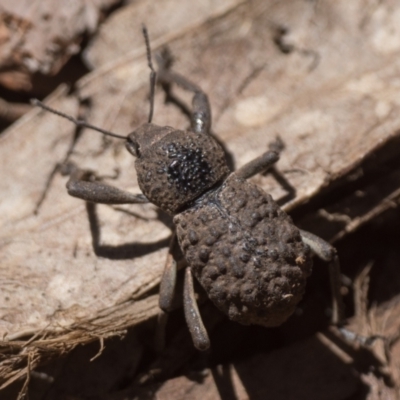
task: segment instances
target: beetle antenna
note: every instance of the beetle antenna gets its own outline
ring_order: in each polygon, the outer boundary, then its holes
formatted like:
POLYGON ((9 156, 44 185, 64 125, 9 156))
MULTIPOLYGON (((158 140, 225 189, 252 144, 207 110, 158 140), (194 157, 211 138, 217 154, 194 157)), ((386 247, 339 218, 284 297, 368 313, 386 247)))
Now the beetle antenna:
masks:
POLYGON ((114 137, 120 139, 127 139, 127 137, 126 136, 122 136, 109 131, 104 130, 88 123, 82 120, 80 120, 76 119, 71 116, 54 109, 46 105, 37 99, 31 99, 31 104, 32 104, 61 117, 62 117, 74 123, 75 125, 88 128, 99 132, 104 134, 105 135, 114 137))
POLYGON ((154 107, 155 86, 156 82, 156 73, 153 67, 151 56, 151 51, 149 37, 147 29, 145 25, 142 25, 142 30, 145 41, 148 64, 148 66, 151 70, 150 77, 150 108, 148 120, 148 124, 152 122, 154 107))

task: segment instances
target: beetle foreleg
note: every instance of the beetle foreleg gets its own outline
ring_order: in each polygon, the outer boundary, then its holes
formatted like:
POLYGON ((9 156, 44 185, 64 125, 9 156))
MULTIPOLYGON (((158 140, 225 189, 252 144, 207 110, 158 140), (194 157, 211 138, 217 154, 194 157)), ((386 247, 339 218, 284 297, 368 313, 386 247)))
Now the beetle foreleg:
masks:
POLYGON ((170 61, 165 58, 169 55, 164 53, 164 54, 159 55, 157 62, 159 67, 158 72, 158 81, 165 84, 175 84, 187 91, 194 93, 192 104, 193 109, 191 113, 191 126, 193 131, 197 133, 203 133, 208 134, 211 127, 211 112, 208 97, 199 86, 193 83, 181 75, 169 70, 170 61))
POLYGON ((89 202, 105 204, 142 204, 150 202, 143 194, 133 194, 103 183, 94 180, 94 174, 89 171, 82 170, 71 164, 69 164, 70 170, 67 172, 70 174, 70 178, 66 184, 68 192, 71 196, 79 198, 89 202))

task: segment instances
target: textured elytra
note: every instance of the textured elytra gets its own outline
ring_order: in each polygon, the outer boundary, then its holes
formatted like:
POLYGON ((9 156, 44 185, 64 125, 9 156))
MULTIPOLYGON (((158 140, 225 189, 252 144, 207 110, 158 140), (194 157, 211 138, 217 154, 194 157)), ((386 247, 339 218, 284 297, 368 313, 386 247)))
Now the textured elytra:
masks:
POLYGON ((142 149, 136 163, 139 185, 142 191, 150 201, 169 213, 174 214, 195 199, 219 182, 226 178, 230 172, 226 164, 224 152, 217 142, 210 136, 189 131, 181 131, 175 130, 170 132, 151 145, 142 149))
POLYGON ((266 326, 278 326, 290 316, 303 295, 307 276, 311 273, 312 264, 309 249, 302 241, 299 231, 293 224, 290 217, 280 209, 270 196, 254 185, 231 174, 220 188, 208 193, 192 207, 174 217, 179 242, 184 254, 196 277, 207 292, 209 297, 219 309, 228 315, 230 319, 245 324, 256 324, 266 326))

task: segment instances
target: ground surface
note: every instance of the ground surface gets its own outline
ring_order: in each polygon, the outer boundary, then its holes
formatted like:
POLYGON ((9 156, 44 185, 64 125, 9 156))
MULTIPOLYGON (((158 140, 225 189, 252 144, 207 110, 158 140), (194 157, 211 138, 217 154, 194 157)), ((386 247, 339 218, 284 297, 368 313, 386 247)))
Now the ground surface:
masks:
MULTIPOLYGON (((178 0, 117 2, 113 1, 76 2, 68 10, 49 0, 16 4, 7 1, 0 5, 0 70, 1 124, 5 128, 0 137, 0 254, 0 381, 2 398, 12 399, 29 392, 29 399, 133 399, 138 398, 283 399, 399 399, 400 259, 399 238, 400 161, 400 99, 400 6, 394 1, 259 1, 217 0, 192 5, 178 0), (174 68, 198 84, 209 94, 213 113, 213 134, 223 143, 231 164, 239 167, 261 153, 278 135, 286 146, 274 173, 252 180, 274 196, 301 228, 314 232, 337 246, 343 270, 343 291, 349 328, 363 337, 378 337, 366 346, 347 342, 329 327, 330 292, 326 265, 316 261, 304 298, 295 314, 280 328, 245 327, 228 321, 205 298, 200 308, 211 337, 212 349, 204 355, 194 351, 180 310, 173 312, 168 327, 166 350, 159 356, 153 346, 158 287, 173 226, 170 218, 152 206, 113 207, 88 205, 65 194, 66 179, 56 167, 65 160, 95 171, 109 183, 133 192, 139 191, 132 159, 120 141, 106 139, 94 132, 76 129, 71 123, 29 106, 29 97, 45 98, 53 107, 123 135, 146 121, 148 112, 148 71, 140 24, 147 24, 154 53, 167 45, 174 56, 174 68)), ((186 128, 189 120, 174 102, 165 102, 164 92, 157 87, 154 123, 186 128)), ((190 96, 176 89, 175 95, 190 107, 190 96)))

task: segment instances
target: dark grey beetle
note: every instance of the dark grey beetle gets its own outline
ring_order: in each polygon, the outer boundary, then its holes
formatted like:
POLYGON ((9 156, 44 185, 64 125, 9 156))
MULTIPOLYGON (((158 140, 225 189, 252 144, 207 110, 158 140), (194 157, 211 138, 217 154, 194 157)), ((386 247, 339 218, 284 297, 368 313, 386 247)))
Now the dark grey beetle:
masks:
MULTIPOLYGON (((339 264, 335 249, 325 241, 310 233, 298 229, 287 214, 275 203, 272 197, 246 179, 271 167, 280 158, 277 151, 268 151, 234 172, 229 171, 223 150, 210 134, 211 114, 207 95, 196 85, 169 69, 166 62, 159 62, 158 81, 169 85, 175 84, 193 93, 193 110, 191 116, 191 130, 183 131, 151 124, 156 73, 152 67, 147 30, 143 28, 151 74, 151 105, 149 121, 126 137, 107 132, 53 110, 38 101, 33 102, 45 109, 67 118, 76 123, 125 140, 127 149, 136 159, 135 165, 139 184, 143 194, 132 194, 102 183, 88 180, 88 173, 77 169, 73 171, 67 184, 68 194, 90 202, 108 204, 130 204, 151 202, 172 215, 176 228, 176 237, 187 262, 184 285, 184 309, 186 320, 196 348, 203 351, 211 345, 200 316, 193 287, 193 274, 201 284, 214 304, 232 320, 244 324, 256 324, 268 327, 279 326, 292 314, 303 295, 307 278, 311 272, 312 263, 310 249, 321 258, 330 262, 333 294, 333 322, 337 323, 340 319, 339 264)), ((171 309, 176 280, 176 264, 171 257, 166 265, 160 288, 160 308, 166 312, 171 309)))

